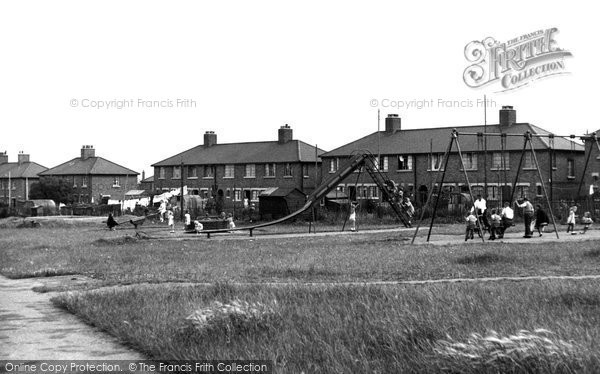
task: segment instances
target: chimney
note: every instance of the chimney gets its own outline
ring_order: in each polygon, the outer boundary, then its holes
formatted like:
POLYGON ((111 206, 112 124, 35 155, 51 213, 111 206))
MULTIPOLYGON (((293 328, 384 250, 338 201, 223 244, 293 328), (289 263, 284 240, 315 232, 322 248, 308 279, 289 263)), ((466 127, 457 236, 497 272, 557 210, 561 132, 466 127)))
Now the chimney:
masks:
POLYGON ((18 164, 21 164, 26 163, 30 161, 30 156, 29 154, 25 154, 21 151, 18 155, 18 164))
POLYGON ((3 164, 8 163, 8 155, 6 151, 2 152, 0 152, 0 165, 3 164))
POLYGON ((385 132, 391 134, 401 130, 401 119, 398 114, 388 114, 388 115, 385 120, 385 132))
POLYGON ((83 145, 81 151, 81 158, 85 160, 86 159, 91 157, 95 157, 95 150, 93 146, 91 145, 83 145))
POLYGON ((141 179, 142 181, 146 179, 145 176, 145 170, 142 171, 141 179))
POLYGON ((204 135, 204 145, 205 147, 209 147, 214 145, 217 144, 217 134, 213 131, 206 131, 204 135))
POLYGON ((509 127, 516 123, 516 110, 513 109, 513 106, 502 106, 502 108, 499 112, 499 123, 502 128, 502 126, 509 127))
POLYGON ((280 144, 284 144, 292 140, 293 138, 293 131, 288 124, 284 124, 286 125, 280 127, 278 131, 278 143, 280 144))

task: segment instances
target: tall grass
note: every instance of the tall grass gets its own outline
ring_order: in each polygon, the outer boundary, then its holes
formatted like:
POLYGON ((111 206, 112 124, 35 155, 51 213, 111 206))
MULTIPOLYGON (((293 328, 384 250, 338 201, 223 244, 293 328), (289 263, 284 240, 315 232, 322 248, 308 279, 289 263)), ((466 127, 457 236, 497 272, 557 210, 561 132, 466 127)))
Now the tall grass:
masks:
POLYGON ((289 285, 279 287, 218 284, 211 286, 174 286, 160 285, 78 293, 62 294, 53 301, 141 350, 151 358, 170 359, 270 359, 280 373, 424 373, 452 372, 469 373, 489 372, 538 373, 596 372, 600 371, 600 281, 528 281, 478 284, 440 284, 421 286, 314 286, 289 285), (235 321, 236 314, 226 310, 209 329, 189 327, 188 317, 221 308, 227 304, 258 310, 252 317, 235 321))

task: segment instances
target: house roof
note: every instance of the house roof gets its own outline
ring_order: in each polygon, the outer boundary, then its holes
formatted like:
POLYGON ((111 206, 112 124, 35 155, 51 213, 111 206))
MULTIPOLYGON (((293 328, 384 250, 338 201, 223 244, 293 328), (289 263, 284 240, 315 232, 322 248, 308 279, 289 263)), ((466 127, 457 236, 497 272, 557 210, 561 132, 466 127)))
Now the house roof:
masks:
MULTIPOLYGON (((259 163, 284 162, 315 162, 315 147, 299 140, 292 140, 281 145, 276 141, 233 143, 216 144, 208 147, 203 145, 197 146, 171 157, 153 164, 152 166, 174 166, 182 163, 190 165, 217 164, 236 164, 259 163)), ((317 148, 318 156, 326 152, 317 148)), ((319 156, 317 161, 321 161, 319 156)))
POLYGON ((48 169, 41 165, 34 162, 24 162, 20 163, 14 162, 8 163, 0 164, 0 178, 7 178, 10 171, 10 177, 15 179, 20 178, 38 178, 38 174, 48 169))
MULTIPOLYGON (((324 154, 323 157, 330 157, 347 156, 358 150, 368 150, 385 154, 414 154, 435 152, 440 153, 445 152, 450 140, 453 128, 458 131, 461 151, 466 152, 483 151, 483 140, 478 140, 477 136, 460 135, 460 133, 483 133, 484 129, 483 124, 478 126, 442 127, 435 128, 400 130, 393 134, 382 131, 373 133, 355 141, 342 146, 324 154)), ((507 130, 499 125, 487 125, 485 129, 486 133, 494 133, 498 134, 503 132, 513 134, 524 134, 527 130, 534 134, 549 135, 550 132, 528 123, 516 123, 507 130)), ((572 141, 568 138, 556 137, 554 141, 554 150, 584 151, 584 147, 580 143, 572 141)), ((507 136, 505 150, 514 151, 523 149, 523 137, 515 136, 507 136)), ((501 150, 501 138, 497 136, 489 136, 487 140, 487 150, 501 150)), ((532 141, 535 149, 547 149, 550 145, 548 137, 533 137, 532 141)))
POLYGON ((149 183, 154 182, 154 176, 149 176, 151 177, 148 177, 140 181, 142 182, 139 183, 149 183))
POLYGON ((89 157, 85 159, 76 158, 40 173, 41 176, 64 175, 138 175, 139 173, 112 162, 101 157, 89 157))

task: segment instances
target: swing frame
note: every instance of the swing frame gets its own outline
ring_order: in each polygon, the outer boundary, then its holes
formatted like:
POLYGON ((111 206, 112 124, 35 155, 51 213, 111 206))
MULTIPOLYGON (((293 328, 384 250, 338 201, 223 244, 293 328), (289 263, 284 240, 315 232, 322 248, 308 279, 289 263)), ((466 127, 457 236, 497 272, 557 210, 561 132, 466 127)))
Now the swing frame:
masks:
MULTIPOLYGON (((511 192, 510 201, 513 201, 516 185, 518 183, 525 154, 528 150, 528 145, 531 152, 539 180, 543 190, 544 198, 548 208, 557 239, 560 239, 554 216, 547 192, 546 188, 532 139, 536 137, 540 138, 546 137, 551 139, 552 147, 554 147, 554 134, 543 135, 541 134, 534 134, 530 131, 526 131, 524 134, 504 133, 476 133, 460 132, 453 128, 448 146, 444 154, 442 164, 444 168, 437 171, 434 185, 440 186, 438 193, 433 204, 433 209, 427 237, 427 242, 429 242, 434 222, 436 217, 437 209, 447 168, 448 160, 454 144, 456 145, 460 162, 471 200, 474 203, 473 195, 468 175, 465 167, 459 140, 459 136, 479 136, 495 136, 504 139, 509 136, 524 137, 523 147, 514 181, 511 187, 511 192), (438 182, 441 171, 441 180, 438 184, 438 182)), ((434 188, 432 188, 425 204, 422 208, 422 212, 411 242, 413 245, 424 217, 425 212, 430 205, 433 197, 434 188)), ((505 149, 505 141, 501 141, 501 166, 504 172, 506 181, 506 167, 504 157, 505 149)), ((477 227, 483 243, 485 241, 479 220, 478 218, 477 227)), ((596 143, 600 151, 600 144, 596 138, 596 143)), ((552 148, 550 152, 552 157, 554 152, 552 148)), ((550 180, 552 180, 552 168, 550 180)), ((568 137, 572 138, 575 136, 571 135, 568 137)), ((551 157, 550 164, 553 162, 551 157)))

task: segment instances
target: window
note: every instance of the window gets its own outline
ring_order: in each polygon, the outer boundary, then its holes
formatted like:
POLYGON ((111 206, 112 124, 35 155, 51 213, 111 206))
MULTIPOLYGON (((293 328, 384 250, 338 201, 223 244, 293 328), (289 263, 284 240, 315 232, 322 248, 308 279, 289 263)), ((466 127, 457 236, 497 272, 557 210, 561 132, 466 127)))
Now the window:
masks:
POLYGON ((197 167, 195 166, 188 166, 188 173, 187 178, 189 179, 196 178, 198 177, 197 172, 197 167))
MULTIPOLYGON (((484 196, 484 187, 479 185, 475 185, 474 187, 472 184, 471 189, 474 198, 476 198, 478 194, 484 196)), ((464 187, 467 187, 467 193, 468 191, 468 187, 466 186, 464 187)))
POLYGON ((82 176, 82 180, 81 187, 87 187, 88 179, 88 177, 86 176, 82 176))
POLYGON ((413 166, 413 157, 410 155, 399 155, 397 156, 398 164, 398 170, 412 170, 413 166))
POLYGON ((234 178, 235 174, 235 168, 233 164, 227 164, 229 165, 225 165, 225 169, 224 178, 234 178))
POLYGON ((465 169, 466 170, 477 170, 477 154, 475 153, 464 153, 462 154, 463 158, 463 161, 465 169))
POLYGON ((74 175, 72 178, 73 186, 73 188, 77 188, 76 178, 74 175))
POLYGON ((164 167, 160 167, 159 170, 159 179, 165 179, 165 169, 164 167))
POLYGON ((231 191, 228 187, 228 189, 226 189, 226 196, 224 196, 228 199, 232 198, 231 197, 231 191))
POLYGON ((388 156, 382 156, 381 155, 380 160, 377 166, 379 167, 381 171, 386 172, 388 171, 388 166, 389 160, 388 156))
POLYGON ((508 152, 504 152, 504 158, 502 158, 502 152, 493 152, 492 157, 492 170, 509 170, 510 160, 509 154, 508 152))
POLYGON ((234 200, 237 201, 241 201, 241 190, 237 189, 234 192, 234 200))
POLYGON ((575 168, 574 160, 572 159, 568 159, 567 162, 567 178, 570 179, 574 179, 575 177, 575 173, 574 166, 575 168))
POLYGON ((307 164, 303 164, 302 167, 302 173, 304 178, 309 178, 309 165, 307 164))
POLYGON ((11 181, 11 188, 12 190, 16 190, 16 183, 13 179, 13 181, 11 181))
POLYGON ((334 173, 338 170, 339 166, 339 158, 334 158, 330 159, 329 169, 329 173, 334 173))
POLYGON ((173 169, 173 174, 172 179, 181 179, 181 167, 179 166, 174 166, 173 169))
POLYGON ((443 158, 444 154, 440 153, 436 153, 438 154, 433 154, 429 156, 429 168, 428 170, 436 171, 441 170, 443 170, 442 167, 443 158))
POLYGON ((275 177, 276 173, 276 164, 274 163, 267 163, 269 164, 265 164, 265 177, 275 177))
POLYGON ((212 165, 204 165, 203 177, 206 178, 214 178, 215 172, 215 167, 212 165))
POLYGON ((113 183, 113 187, 117 187, 116 188, 120 187, 120 179, 117 175, 115 178, 114 176, 113 183))
POLYGON ((537 184, 536 187, 536 195, 539 196, 543 196, 543 190, 541 184, 537 184))
POLYGON ((258 201, 259 192, 261 191, 257 190, 252 190, 251 193, 251 200, 254 201, 258 201))
POLYGON ((531 151, 527 152, 526 151, 525 156, 523 162, 523 168, 526 169, 535 169, 535 164, 533 159, 533 155, 531 151))
POLYGON ((516 186, 516 194, 517 198, 521 199, 524 197, 528 197, 529 193, 529 186, 523 185, 519 186, 516 186))
POLYGON ((245 167, 245 178, 255 178, 255 164, 246 164, 245 167))
POLYGON ((369 198, 374 199, 378 198, 378 187, 376 186, 370 186, 369 189, 369 195, 368 193, 369 198))
POLYGON ((487 189, 487 200, 495 201, 499 200, 499 186, 488 186, 487 189))
POLYGON ((284 177, 292 177, 292 168, 291 163, 285 163, 284 166, 284 177))

